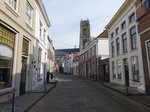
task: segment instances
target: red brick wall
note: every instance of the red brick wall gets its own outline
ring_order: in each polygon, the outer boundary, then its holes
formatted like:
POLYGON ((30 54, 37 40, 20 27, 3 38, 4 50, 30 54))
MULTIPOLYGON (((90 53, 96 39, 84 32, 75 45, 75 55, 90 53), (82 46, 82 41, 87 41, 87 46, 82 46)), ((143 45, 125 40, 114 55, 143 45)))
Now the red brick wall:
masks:
POLYGON ((145 77, 146 89, 147 93, 150 94, 150 75, 148 65, 148 61, 146 57, 147 55, 146 49, 145 42, 150 39, 150 30, 147 29, 150 28, 150 7, 149 9, 145 11, 143 5, 141 1, 143 0, 137 0, 136 4, 135 4, 137 9, 136 12, 137 15, 138 29, 140 35, 141 43, 142 55, 143 61, 144 77, 145 77), (142 33, 143 31, 147 31, 143 33, 142 33))

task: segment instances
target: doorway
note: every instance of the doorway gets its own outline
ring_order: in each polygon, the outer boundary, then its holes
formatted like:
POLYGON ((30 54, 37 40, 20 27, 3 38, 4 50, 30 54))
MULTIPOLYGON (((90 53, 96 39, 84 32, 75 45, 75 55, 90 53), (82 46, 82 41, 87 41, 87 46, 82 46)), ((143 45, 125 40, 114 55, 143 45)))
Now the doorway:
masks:
POLYGON ((124 67, 125 79, 125 85, 129 87, 130 86, 129 79, 129 70, 128 59, 124 59, 124 67))
POLYGON ((22 57, 22 63, 21 76, 20 89, 20 95, 26 94, 25 93, 26 85, 26 81, 27 67, 27 58, 26 57, 22 57))

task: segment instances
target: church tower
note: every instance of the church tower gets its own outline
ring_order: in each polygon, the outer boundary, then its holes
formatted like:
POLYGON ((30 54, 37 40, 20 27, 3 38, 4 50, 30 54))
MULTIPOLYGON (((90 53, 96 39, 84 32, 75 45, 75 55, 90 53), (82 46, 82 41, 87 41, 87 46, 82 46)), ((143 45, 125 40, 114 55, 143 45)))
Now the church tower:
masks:
POLYGON ((90 28, 90 24, 88 19, 86 20, 81 20, 80 25, 80 43, 79 48, 80 46, 80 52, 83 48, 84 50, 85 44, 86 43, 91 41, 90 28))

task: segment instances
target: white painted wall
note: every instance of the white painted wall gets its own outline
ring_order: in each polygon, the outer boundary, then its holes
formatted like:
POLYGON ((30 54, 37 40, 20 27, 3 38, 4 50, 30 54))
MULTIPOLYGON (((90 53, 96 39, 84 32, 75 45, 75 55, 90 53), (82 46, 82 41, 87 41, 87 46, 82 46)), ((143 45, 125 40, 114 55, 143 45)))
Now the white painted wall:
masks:
MULTIPOLYGON (((132 87, 136 87, 140 90, 138 91, 145 91, 145 85, 143 69, 142 60, 141 51, 141 47, 139 35, 137 33, 137 42, 138 46, 137 50, 132 51, 131 48, 130 32, 129 32, 132 27, 135 26, 136 26, 136 30, 138 33, 137 24, 136 22, 135 22, 131 24, 129 22, 129 16, 135 12, 136 12, 136 10, 135 6, 131 6, 119 17, 121 18, 117 18, 117 20, 111 27, 108 32, 109 34, 109 53, 112 54, 111 49, 111 43, 114 42, 115 48, 115 57, 112 57, 110 54, 109 66, 110 64, 110 81, 111 83, 115 83, 123 85, 125 85, 125 77, 124 68, 123 59, 127 58, 128 60, 129 66, 129 70, 130 86, 132 87), (138 82, 133 82, 132 79, 131 61, 131 59, 132 55, 133 56, 138 56, 139 66, 139 70, 140 80, 139 84, 138 82), (113 60, 115 63, 115 67, 118 67, 117 66, 116 61, 119 60, 121 60, 121 69, 122 79, 117 79, 119 78, 114 79, 112 76, 112 64, 113 60), (127 35, 127 39, 128 49, 128 53, 124 55, 122 52, 123 52, 122 43, 122 33, 123 35, 126 31, 127 35), (117 56, 116 51, 116 40, 119 36, 120 40, 120 54, 121 55, 117 56), (113 31, 115 36, 115 31, 117 27, 119 27, 119 34, 112 39, 111 36, 111 35, 113 31), (121 29, 121 25, 125 20, 126 22, 126 29, 122 31, 120 29, 121 29)), ((115 71, 115 73, 117 72, 116 68, 115 71)))
POLYGON ((47 69, 46 71, 47 67, 47 49, 48 41, 47 37, 48 31, 48 25, 47 25, 42 13, 39 7, 35 1, 34 1, 36 5, 35 16, 36 14, 35 25, 35 34, 36 40, 34 44, 34 62, 35 62, 34 64, 35 68, 34 66, 33 79, 33 90, 40 85, 43 85, 44 81, 44 75, 46 79, 47 69), (43 80, 39 81, 37 79, 37 73, 39 72, 37 72, 39 64, 38 66, 38 51, 40 47, 42 51, 41 52, 41 63, 40 68, 41 66, 40 74, 40 78, 43 80), (42 30, 42 34, 40 38, 40 21, 41 21, 43 25, 42 30), (46 30, 45 37, 45 41, 43 40, 44 30, 44 29, 46 30))

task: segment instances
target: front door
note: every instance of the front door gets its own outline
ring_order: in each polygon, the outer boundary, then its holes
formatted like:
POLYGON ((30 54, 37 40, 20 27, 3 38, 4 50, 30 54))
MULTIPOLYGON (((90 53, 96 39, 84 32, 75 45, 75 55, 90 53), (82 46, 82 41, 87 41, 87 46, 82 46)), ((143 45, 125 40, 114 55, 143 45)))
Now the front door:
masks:
POLYGON ((124 59, 124 68, 125 78, 125 82, 126 86, 130 87, 128 86, 130 86, 129 83, 129 69, 128 60, 126 59, 124 59))
POLYGON ((25 88, 26 83, 26 79, 27 69, 27 58, 26 57, 22 57, 22 63, 21 76, 20 89, 20 95, 21 95, 25 94, 25 90, 26 86, 25 88))

